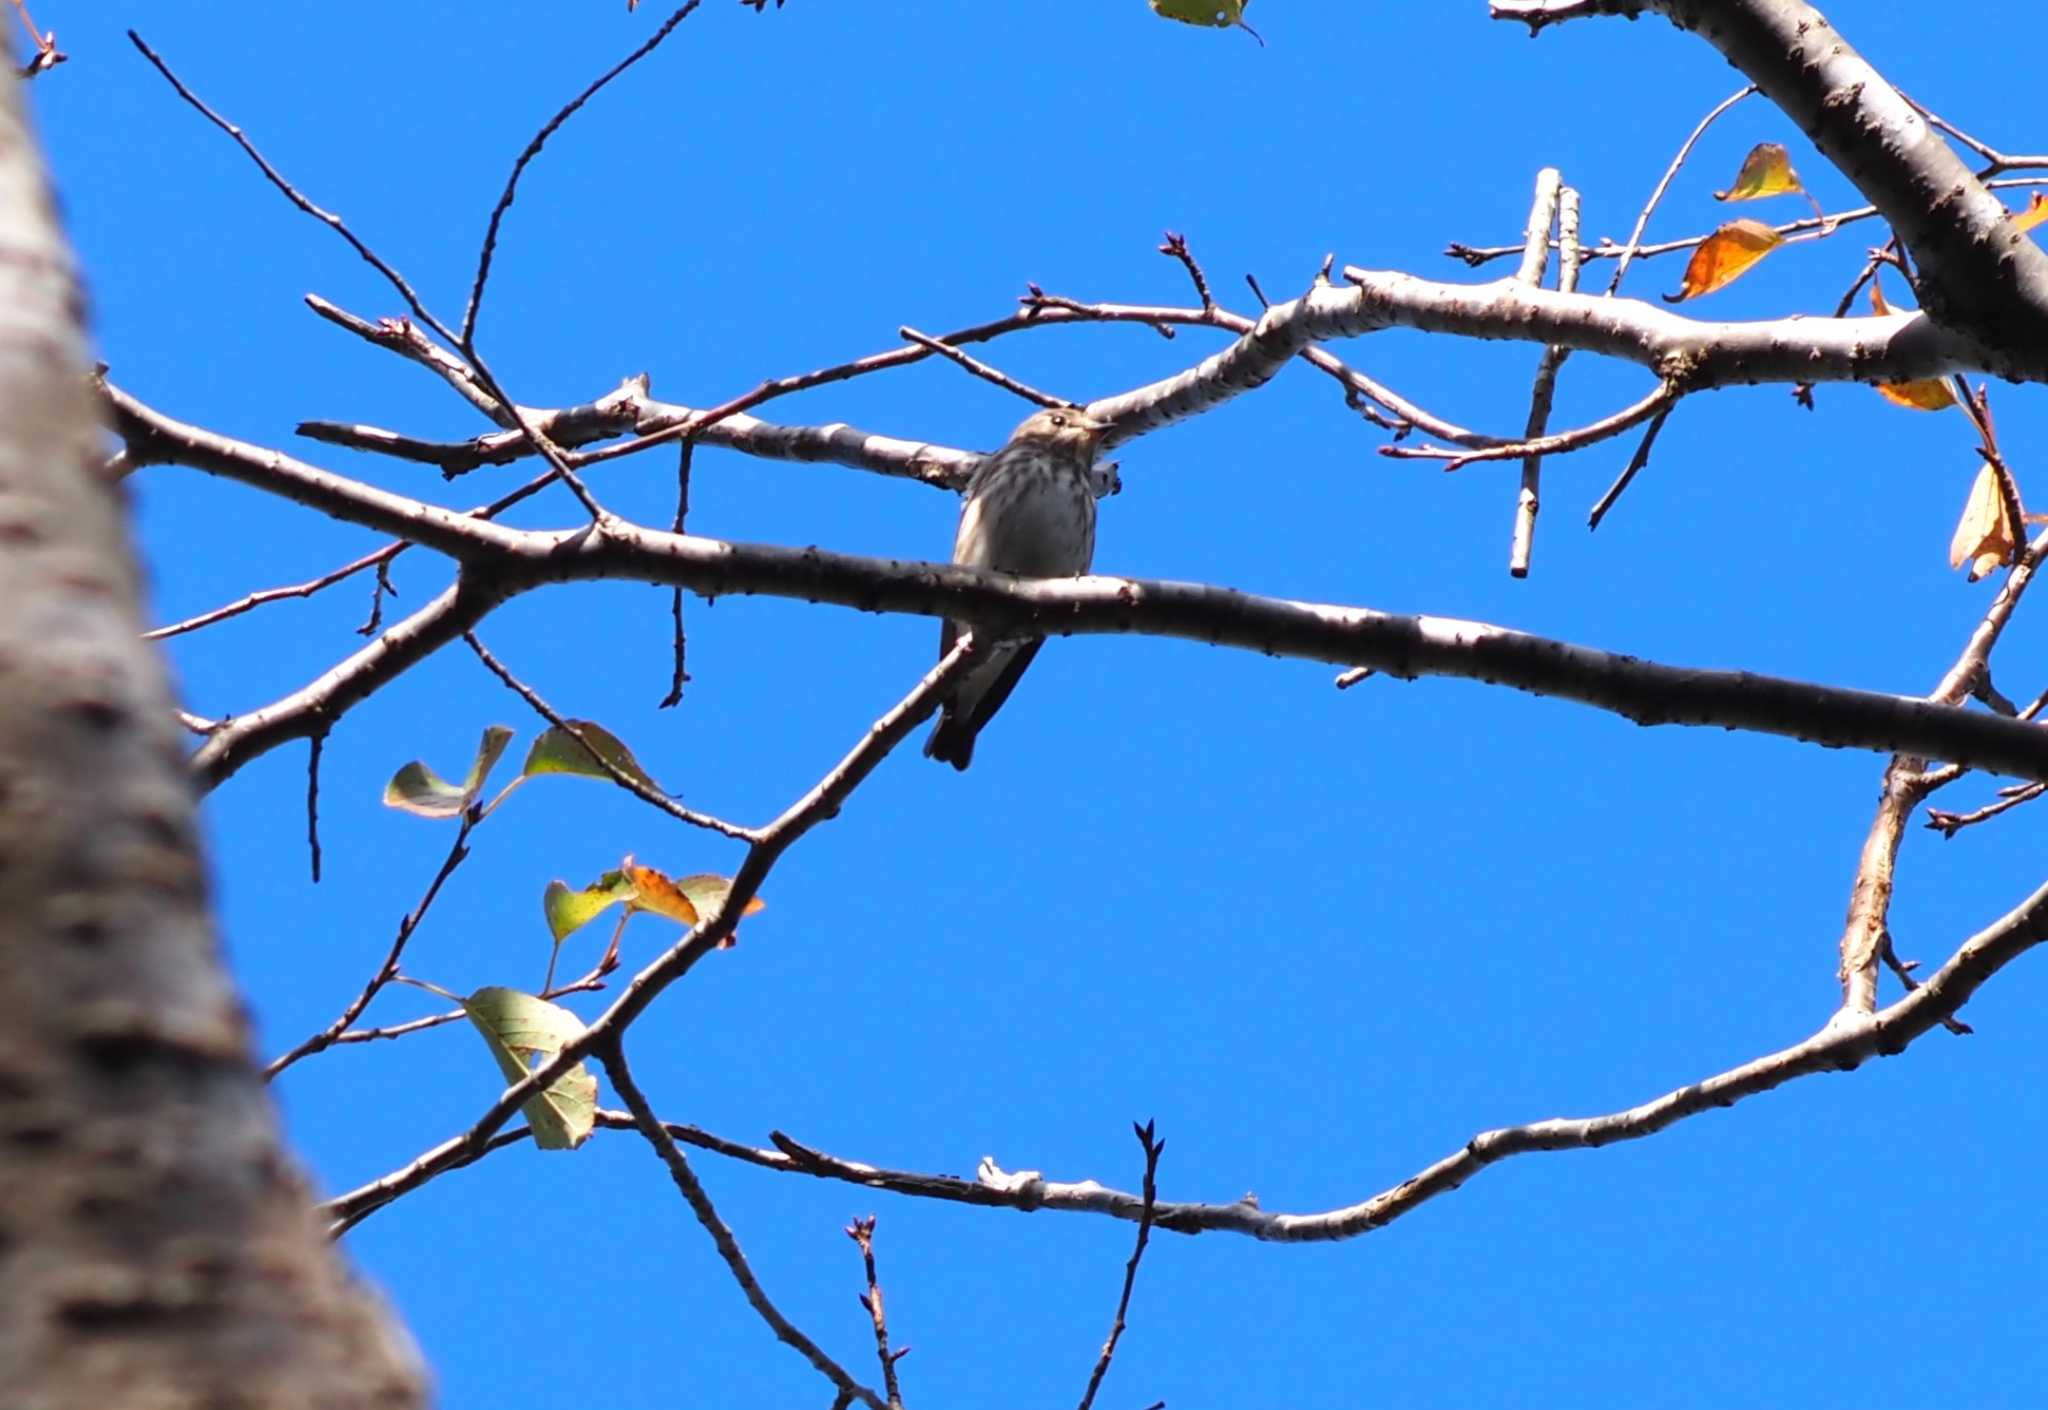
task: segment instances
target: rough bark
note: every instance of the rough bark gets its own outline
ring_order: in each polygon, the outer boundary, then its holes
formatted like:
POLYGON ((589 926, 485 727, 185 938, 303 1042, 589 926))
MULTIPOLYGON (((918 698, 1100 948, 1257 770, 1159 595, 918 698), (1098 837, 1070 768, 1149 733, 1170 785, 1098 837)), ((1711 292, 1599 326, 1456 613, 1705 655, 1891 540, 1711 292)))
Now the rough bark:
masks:
POLYGON ((0 1191, 0 1400, 25 1410, 203 1407, 406 1407, 424 1399, 411 1344, 323 1240, 251 1059, 244 1017, 219 961, 189 784, 162 669, 142 641, 138 580, 119 492, 99 472, 107 453, 89 389, 76 274, 58 226, 17 83, 0 95, 0 1191))

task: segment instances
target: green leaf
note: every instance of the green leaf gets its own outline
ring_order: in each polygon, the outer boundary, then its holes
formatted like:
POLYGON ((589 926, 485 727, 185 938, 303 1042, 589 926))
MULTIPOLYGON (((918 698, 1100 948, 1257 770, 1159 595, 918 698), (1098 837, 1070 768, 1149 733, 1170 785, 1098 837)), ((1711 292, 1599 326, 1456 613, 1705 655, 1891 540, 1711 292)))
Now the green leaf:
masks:
POLYGON ((574 720, 568 721, 588 744, 589 748, 574 735, 558 727, 550 727, 533 743, 522 770, 522 779, 545 774, 564 774, 613 781, 613 775, 591 753, 591 749, 630 778, 659 793, 659 788, 638 762, 628 747, 613 734, 594 722, 574 720))
POLYGON ((606 873, 591 885, 580 890, 573 890, 560 880, 551 881, 544 890, 543 905, 548 926, 557 944, 595 918, 611 905, 634 894, 633 887, 621 872, 615 870, 606 873))
POLYGON ((433 819, 457 818, 471 805, 514 733, 500 724, 486 727, 462 787, 447 782, 421 761, 415 760, 402 767, 387 784, 382 798, 386 806, 433 819))
POLYGON ((1239 27, 1252 35, 1263 47, 1265 41, 1242 19, 1248 0, 1149 0, 1151 9, 1160 16, 1184 23, 1210 27, 1239 27))
MULTIPOLYGON (((549 1061, 585 1030, 581 1020, 568 1010, 520 991, 495 986, 483 988, 460 1002, 490 1049, 508 1083, 517 1083, 532 1073, 533 1060, 549 1061)), ((521 1105, 534 1133, 535 1144, 544 1149, 573 1149, 581 1145, 594 1127, 596 1079, 584 1064, 578 1063, 545 1089, 521 1105)))

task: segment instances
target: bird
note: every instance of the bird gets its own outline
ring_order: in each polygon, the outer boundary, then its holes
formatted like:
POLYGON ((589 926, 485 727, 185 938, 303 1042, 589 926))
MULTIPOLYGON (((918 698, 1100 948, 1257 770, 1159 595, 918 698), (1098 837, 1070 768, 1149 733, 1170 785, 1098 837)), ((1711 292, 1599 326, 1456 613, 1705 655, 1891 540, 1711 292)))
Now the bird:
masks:
MULTIPOLYGON (((952 558, 953 564, 1031 577, 1064 577, 1085 574, 1093 562, 1096 520, 1095 458, 1110 425, 1074 406, 1053 406, 1036 412, 1020 423, 1002 448, 984 460, 969 482, 961 508, 952 558)), ((964 771, 969 766, 979 732, 1008 697, 1043 642, 1042 637, 992 639, 978 644, 980 657, 949 692, 923 754, 964 771)), ((944 620, 939 645, 942 660, 973 622, 944 620)))

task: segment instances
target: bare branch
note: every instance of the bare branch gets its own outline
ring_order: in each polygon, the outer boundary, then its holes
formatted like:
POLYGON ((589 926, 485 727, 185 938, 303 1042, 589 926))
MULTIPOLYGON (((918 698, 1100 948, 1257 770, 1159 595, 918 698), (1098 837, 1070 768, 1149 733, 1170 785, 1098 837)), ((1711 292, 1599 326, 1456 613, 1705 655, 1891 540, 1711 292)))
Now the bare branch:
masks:
POLYGON ((472 814, 465 812, 449 852, 413 910, 401 920, 393 942, 384 959, 360 993, 333 1022, 269 1063, 263 1073, 265 1081, 273 1080, 295 1063, 329 1048, 347 1032, 383 988, 399 973, 399 963, 405 948, 444 885, 470 853, 466 843, 476 821, 472 814))
POLYGON ((697 8, 698 0, 686 0, 642 45, 586 87, 542 126, 516 159, 508 180, 490 215, 478 255, 477 266, 457 346, 473 351, 476 325, 502 222, 514 200, 519 182, 527 166, 538 156, 550 137, 603 88, 658 47, 680 23, 697 8))
POLYGON ((861 1297, 862 1307, 869 1312, 874 1330, 878 1359, 884 1378, 884 1390, 890 1410, 903 1410, 897 1363, 911 1349, 907 1346, 892 1351, 882 1291, 878 1278, 873 1242, 877 1219, 871 1215, 856 1220, 843 1231, 858 1245, 862 1256, 867 1287, 861 1297))
MULTIPOLYGON (((1512 576, 1525 578, 1529 569, 1537 516, 1540 510, 1541 454, 1524 456, 1513 524, 1509 570, 1512 576)), ((1577 190, 1566 186, 1560 192, 1557 223, 1560 262, 1557 288, 1563 292, 1575 291, 1581 266, 1580 225, 1581 198, 1577 190)), ((1552 345, 1543 351, 1532 386, 1530 412, 1525 428, 1525 443, 1543 439, 1552 408, 1557 377, 1570 351, 1552 345)))
POLYGON ((191 91, 136 31, 129 29, 126 36, 186 103, 231 138, 260 170, 266 179, 297 208, 324 224, 342 238, 396 290, 415 317, 452 342, 454 337, 428 310, 405 278, 358 237, 341 217, 315 204, 286 179, 258 150, 239 127, 225 119, 191 91))
POLYGON ((957 676, 972 666, 975 658, 974 634, 969 633, 896 705, 879 717, 837 765, 758 833, 717 909, 632 979, 618 999, 553 1057, 507 1089, 467 1131, 429 1150, 404 1167, 324 1207, 336 1220, 336 1235, 389 1202, 422 1185, 439 1174, 474 1162, 494 1147, 493 1138, 528 1098, 551 1085, 586 1055, 617 1044, 619 1035, 667 988, 728 939, 779 856, 816 825, 837 815, 848 796, 914 728, 933 713, 957 676))
POLYGON ((678 1189, 707 1233, 746 1299, 779 1340, 793 1348, 830 1381, 842 1397, 852 1397, 875 1410, 901 1410, 894 1395, 887 1404, 871 1390, 857 1382, 842 1367, 782 1314, 765 1292, 734 1237, 676 1142, 666 1132, 632 1075, 615 1031, 597 1053, 613 1084, 632 1113, 637 1126, 663 1162, 678 1189))
POLYGON ((1028 385, 951 345, 906 325, 898 329, 899 336, 939 354, 978 377, 1042 407, 1061 407, 1075 405, 1070 401, 1044 392, 1028 385))
MULTIPOLYGON (((1676 382, 1664 381, 1635 403, 1597 421, 1572 429, 1481 449, 1453 450, 1431 446, 1382 446, 1379 453, 1392 458, 1444 460, 1447 473, 1477 462, 1521 458, 1526 459, 1581 450, 1612 438, 1651 418, 1662 419, 1685 393, 1676 382)), ((1560 363, 1570 349, 1557 348, 1557 358, 1560 363)))
POLYGON ((758 833, 689 808, 625 770, 591 743, 580 728, 548 705, 537 692, 518 678, 469 630, 461 635, 481 664, 554 727, 574 739, 614 783, 677 821, 716 832, 731 839, 751 842, 758 840, 758 833))
POLYGON ((193 757, 196 775, 212 786, 264 751, 330 720, 475 623, 505 598, 553 582, 620 578, 682 586, 707 594, 763 593, 861 608, 981 620, 993 630, 1027 627, 1071 633, 1144 632, 1375 669, 1406 680, 1432 674, 1476 679, 1592 704, 1644 724, 1678 723, 1749 729, 1843 747, 1914 753, 2031 778, 2048 778, 2048 734, 2029 724, 1908 697, 1837 688, 1748 673, 1672 667, 1474 622, 1258 597, 1206 585, 1108 578, 1020 579, 949 565, 910 563, 673 535, 616 523, 605 532, 512 530, 371 488, 281 456, 175 423, 125 397, 115 404, 120 430, 153 459, 173 459, 259 486, 341 517, 418 539, 489 571, 466 572, 442 595, 300 691, 223 725, 193 757))
POLYGON ((1139 1226, 1132 1254, 1127 1262, 1120 1297, 1110 1330, 1092 1371, 1078 1410, 1090 1410, 1126 1326, 1127 1315, 1138 1269, 1148 1244, 1157 1202, 1157 1168, 1165 1143, 1156 1137, 1155 1124, 1149 1121, 1133 1127, 1144 1153, 1139 1226))
POLYGON ((1588 530, 1596 530, 1607 514, 1643 468, 1647 466, 1652 449, 1675 404, 1666 407, 1652 420, 1623 471, 1591 508, 1588 517, 1588 530))
POLYGON ((1683 142, 1640 212, 1625 244, 1620 249, 1615 270, 1606 291, 1610 296, 1616 293, 1632 261, 1640 249, 1641 238, 1652 215, 1693 148, 1711 125, 1723 114, 1757 90, 1751 83, 1723 100, 1707 113, 1683 142))
MULTIPOLYGON (((2048 885, 2043 885, 2012 911, 1965 941, 1933 977, 1872 1016, 1842 1011, 1814 1037, 1620 1111, 1586 1118, 1548 1120, 1480 1132, 1449 1154, 1392 1187, 1352 1205, 1304 1215, 1270 1211, 1247 1199, 1230 1204, 1156 1203, 1153 1226, 1183 1235, 1223 1230, 1274 1242, 1324 1242, 1358 1237, 1390 1223, 1507 1158, 1536 1152, 1593 1149, 1653 1135, 1684 1120, 1733 1105, 1803 1077, 1852 1070, 1870 1058, 1897 1056, 1923 1035, 1952 1019, 1990 977, 2048 937, 2048 885)), ((1145 1218, 1144 1198, 1091 1181, 1057 1182, 1034 1170, 1006 1172, 985 1156, 974 1180, 880 1167, 827 1154, 775 1132, 775 1151, 745 1146, 686 1125, 663 1125, 674 1139, 770 1170, 830 1179, 909 1196, 1029 1212, 1043 1210, 1098 1214, 1136 1222, 1145 1218)), ((322 1212, 352 1225, 393 1199, 411 1166, 328 1202, 322 1212)), ((598 1126, 623 1130, 638 1124, 623 1113, 599 1113, 598 1126)), ((468 1164, 475 1156, 448 1160, 442 1169, 468 1164)))
POLYGON ((1729 0, 1705 8, 1685 0, 1492 0, 1493 17, 1521 21, 1532 28, 1578 16, 1657 13, 1708 42, 1802 129, 1884 217, 1912 254, 1921 274, 1923 306, 1933 318, 1982 340, 1994 373, 2033 363, 2048 319, 2048 255, 2031 241, 2013 238, 2005 209, 1911 105, 1851 45, 1847 36, 1804 0, 1729 0))

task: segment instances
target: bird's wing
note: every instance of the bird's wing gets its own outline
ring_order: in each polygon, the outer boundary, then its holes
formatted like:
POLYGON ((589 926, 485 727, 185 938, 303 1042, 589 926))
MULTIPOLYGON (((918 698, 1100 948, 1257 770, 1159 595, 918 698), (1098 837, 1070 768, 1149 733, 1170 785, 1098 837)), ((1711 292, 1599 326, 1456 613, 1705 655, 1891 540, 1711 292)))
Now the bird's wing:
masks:
POLYGON ((1003 649, 1007 655, 998 674, 978 697, 969 702, 970 712, 965 724, 971 734, 976 734, 1005 702, 1044 642, 1041 638, 1022 643, 1006 644, 1003 649))

